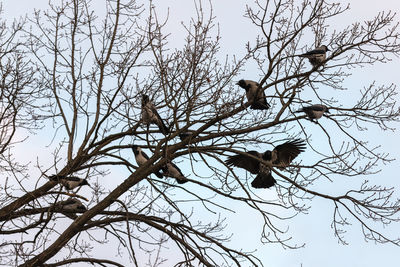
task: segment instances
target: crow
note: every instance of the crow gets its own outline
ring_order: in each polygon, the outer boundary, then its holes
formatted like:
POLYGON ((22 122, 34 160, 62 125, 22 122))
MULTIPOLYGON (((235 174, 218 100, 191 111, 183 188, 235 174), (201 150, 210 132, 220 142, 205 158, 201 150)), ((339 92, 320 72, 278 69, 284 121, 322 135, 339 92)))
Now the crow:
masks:
POLYGON ((63 208, 64 210, 73 211, 79 211, 83 212, 87 210, 87 209, 82 203, 79 199, 74 198, 70 197, 72 198, 69 198, 65 201, 61 201, 56 203, 56 206, 63 208))
POLYGON ((90 186, 86 179, 83 179, 78 177, 72 176, 67 177, 63 176, 53 175, 50 177, 49 178, 50 180, 59 182, 62 185, 68 190, 72 190, 79 186, 88 185, 90 186))
POLYGON ((305 144, 303 140, 299 139, 294 139, 296 140, 286 142, 275 147, 272 151, 268 150, 263 153, 260 153, 256 151, 248 151, 246 155, 239 154, 233 156, 229 156, 225 163, 229 166, 233 166, 245 169, 246 170, 253 174, 258 174, 251 184, 253 188, 268 188, 273 186, 276 182, 271 173, 271 168, 275 166, 282 169, 290 164, 294 158, 296 158, 299 154, 305 150, 305 144), (248 155, 251 155, 259 159, 258 160, 248 155), (260 162, 262 160, 266 162, 260 162))
POLYGON ((142 94, 142 109, 141 113, 143 122, 147 124, 148 125, 152 123, 157 125, 160 131, 161 132, 165 135, 169 134, 169 129, 164 123, 157 111, 154 105, 150 100, 148 96, 144 94, 142 94))
MULTIPOLYGON (((135 156, 136 161, 139 166, 141 166, 146 163, 149 158, 146 153, 142 151, 141 147, 137 146, 138 145, 133 145, 132 148, 133 151, 135 156)), ((160 172, 159 170, 154 172, 157 177, 162 178, 163 176, 160 172)))
POLYGON ((301 108, 300 110, 296 111, 296 113, 304 112, 312 122, 317 123, 317 120, 321 118, 325 112, 328 113, 330 113, 328 107, 324 105, 318 104, 314 104, 316 105, 313 105, 301 108), (314 120, 315 118, 315 122, 314 120))
POLYGON ((251 109, 262 110, 268 110, 271 106, 267 103, 265 94, 263 89, 259 88, 259 84, 257 82, 249 80, 245 80, 241 79, 237 84, 238 85, 242 88, 246 90, 246 96, 248 101, 253 101, 250 107, 251 109), (257 96, 256 98, 256 94, 257 92, 257 96))
POLYGON ((171 177, 176 179, 179 184, 183 184, 189 181, 187 179, 183 174, 181 170, 180 170, 178 166, 171 162, 167 162, 167 163, 163 168, 163 174, 166 176, 171 177))
POLYGON ((331 51, 325 45, 321 45, 321 46, 316 48, 316 49, 309 51, 303 54, 298 55, 298 56, 308 58, 310 63, 314 67, 318 66, 325 61, 326 57, 326 52, 329 51, 331 51))

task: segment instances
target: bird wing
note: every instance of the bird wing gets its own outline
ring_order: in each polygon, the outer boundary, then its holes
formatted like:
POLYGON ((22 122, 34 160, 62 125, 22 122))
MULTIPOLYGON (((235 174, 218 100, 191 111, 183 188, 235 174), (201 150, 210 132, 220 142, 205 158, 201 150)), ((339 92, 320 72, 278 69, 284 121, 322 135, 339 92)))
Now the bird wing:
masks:
POLYGON ((169 133, 169 129, 168 128, 164 123, 164 122, 160 116, 158 112, 153 104, 151 104, 150 107, 150 109, 153 114, 156 118, 156 123, 158 126, 160 131, 165 135, 169 133))
POLYGON ((72 176, 68 176, 70 177, 61 178, 67 181, 78 182, 84 179, 78 177, 72 176))
POLYGON ((149 157, 142 149, 141 152, 144 158, 147 160, 149 159, 149 157))
POLYGON ((187 182, 188 182, 187 178, 184 176, 182 172, 178 166, 171 162, 167 164, 168 177, 169 176, 175 178, 176 180, 179 184, 183 184, 187 182))
POLYGON ((81 204, 82 204, 79 200, 72 198, 67 199, 66 201, 62 202, 63 207, 64 206, 67 205, 78 204, 76 203, 81 204))
POLYGON ((309 109, 315 111, 324 111, 325 109, 325 107, 324 106, 319 104, 317 104, 307 107, 309 109))
POLYGON ((66 200, 57 202, 55 205, 55 206, 62 207, 66 205, 71 205, 76 203, 76 200, 73 198, 69 198, 66 200))
MULTIPOLYGON (((245 169, 246 170, 253 174, 257 174, 259 172, 259 168, 260 162, 250 156, 238 154, 239 155, 229 156, 228 159, 224 162, 229 166, 233 166, 245 169)), ((261 154, 256 151, 249 151, 246 153, 257 157, 261 159, 261 154)))
POLYGON ((178 166, 171 162, 170 161, 167 165, 167 170, 170 175, 174 175, 174 177, 179 175, 184 176, 182 172, 178 166))
POLYGON ((272 163, 278 165, 285 166, 289 165, 292 161, 295 158, 302 152, 305 150, 305 144, 303 140, 299 139, 295 139, 295 140, 287 142, 283 144, 276 146, 274 149, 277 155, 277 159, 272 163))
POLYGON ((301 55, 304 56, 310 56, 314 55, 323 54, 327 52, 322 48, 316 48, 316 49, 309 51, 301 55))
POLYGON ((270 106, 267 102, 266 95, 265 97, 265 93, 262 89, 258 92, 258 96, 257 98, 253 103, 251 106, 251 109, 255 109, 266 110, 270 108, 270 106))

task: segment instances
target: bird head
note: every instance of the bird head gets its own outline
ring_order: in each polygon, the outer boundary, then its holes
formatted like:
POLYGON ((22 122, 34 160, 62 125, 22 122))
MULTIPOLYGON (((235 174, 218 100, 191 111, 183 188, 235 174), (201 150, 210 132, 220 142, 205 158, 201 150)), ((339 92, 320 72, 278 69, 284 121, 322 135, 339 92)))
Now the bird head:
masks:
POLYGON ((131 147, 133 151, 135 154, 139 152, 139 146, 136 145, 132 145, 131 147))
POLYGON ((85 178, 84 181, 83 179, 80 185, 86 185, 90 186, 90 185, 85 178))
POLYGON ((270 161, 272 158, 272 152, 270 150, 266 150, 268 151, 265 151, 262 157, 264 160, 270 161))
POLYGON ((323 45, 320 47, 322 48, 326 51, 330 51, 330 50, 327 46, 323 45))
POLYGON ((235 84, 246 90, 247 92, 248 88, 248 84, 245 82, 246 81, 242 79, 240 80, 235 84))
POLYGON ((142 105, 144 105, 148 103, 149 101, 149 96, 145 94, 142 94, 142 105))

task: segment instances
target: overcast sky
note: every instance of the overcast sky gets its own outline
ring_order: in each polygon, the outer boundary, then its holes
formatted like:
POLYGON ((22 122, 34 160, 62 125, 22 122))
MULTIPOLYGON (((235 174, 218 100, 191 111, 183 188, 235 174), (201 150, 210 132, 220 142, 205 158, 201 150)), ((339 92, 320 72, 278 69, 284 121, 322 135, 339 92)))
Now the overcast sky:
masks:
MULTIPOLYGON (((350 228, 346 238, 351 244, 347 246, 339 245, 329 224, 332 218, 332 206, 326 201, 314 201, 313 206, 308 215, 301 215, 291 221, 290 231, 299 244, 306 243, 306 248, 295 250, 283 250, 279 245, 262 245, 259 241, 260 229, 254 229, 253 225, 261 222, 254 222, 245 214, 238 213, 234 223, 238 227, 233 237, 233 243, 238 245, 245 244, 244 249, 249 250, 256 249, 256 253, 264 262, 265 266, 281 266, 326 267, 349 266, 354 267, 399 266, 398 256, 400 249, 390 244, 380 245, 365 242, 358 226, 350 228)), ((221 50, 230 55, 244 51, 245 38, 250 38, 257 33, 246 27, 249 23, 243 16, 246 0, 219 0, 214 2, 214 13, 220 25, 222 38, 221 50)), ((370 83, 376 80, 378 84, 400 84, 400 60, 396 57, 391 64, 380 64, 355 71, 354 75, 349 80, 348 87, 357 92, 370 83)), ((400 11, 400 2, 396 0, 387 1, 361 0, 351 0, 351 10, 341 17, 333 27, 341 28, 354 21, 370 18, 379 11, 386 10, 400 11)), ((159 0, 154 2, 161 13, 166 12, 165 8, 169 6, 170 17, 168 29, 175 34, 182 32, 180 21, 188 21, 193 12, 193 2, 185 0, 159 0)), ((41 9, 47 6, 48 0, 0 0, 3 5, 4 12, 0 16, 10 21, 14 18, 22 15, 32 13, 34 8, 41 9)), ((371 133, 371 141, 375 144, 381 144, 384 149, 390 152, 393 158, 400 158, 398 132, 394 133, 371 133)), ((359 182, 367 178, 378 183, 389 185, 393 183, 400 189, 398 171, 400 162, 397 160, 387 166, 383 166, 383 171, 373 177, 360 177, 359 182)), ((398 234, 400 234, 400 227, 398 227, 398 234)))

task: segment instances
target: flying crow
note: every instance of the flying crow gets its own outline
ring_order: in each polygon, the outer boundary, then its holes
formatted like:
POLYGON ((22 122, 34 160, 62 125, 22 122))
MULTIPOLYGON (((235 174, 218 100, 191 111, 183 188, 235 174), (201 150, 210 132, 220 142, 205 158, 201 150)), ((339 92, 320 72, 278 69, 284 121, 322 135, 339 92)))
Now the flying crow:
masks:
POLYGON ((176 179, 179 184, 182 184, 188 182, 187 178, 185 177, 181 171, 178 166, 171 162, 168 162, 165 167, 164 165, 163 171, 163 174, 166 176, 171 177, 176 179))
POLYGON ((56 202, 56 206, 63 208, 64 210, 73 211, 79 211, 83 212, 87 210, 87 209, 82 203, 79 199, 74 198, 70 197, 72 198, 69 198, 65 201, 61 201, 57 203, 56 202))
MULTIPOLYGON (((138 145, 133 145, 132 147, 133 153, 134 151, 136 161, 139 166, 141 166, 146 163, 149 158, 146 153, 142 151, 141 147, 137 146, 138 145)), ((155 173, 157 177, 162 178, 163 176, 160 172, 159 170, 154 172, 155 173)))
POLYGON ((51 180, 56 181, 63 185, 67 190, 72 190, 77 187, 80 186, 85 185, 89 185, 89 184, 86 179, 84 179, 77 177, 72 176, 66 177, 56 175, 52 175, 52 176, 48 178, 51 180))
POLYGON ((142 94, 142 118, 143 122, 147 124, 152 124, 150 123, 156 124, 161 132, 165 135, 169 134, 169 129, 164 123, 157 111, 153 103, 150 101, 148 96, 144 94, 142 94))
POLYGON ((325 112, 330 113, 328 107, 324 105, 318 104, 317 104, 305 107, 295 112, 297 113, 302 112, 306 113, 306 114, 310 120, 316 123, 317 123, 317 120, 321 118, 325 112), (314 120, 315 118, 315 122, 314 120))
POLYGON ((260 153, 256 151, 250 151, 246 153, 262 160, 263 160, 267 163, 263 163, 256 159, 250 156, 238 154, 239 155, 229 156, 225 163, 229 166, 233 166, 245 169, 246 170, 253 174, 257 174, 256 178, 252 181, 251 185, 255 188, 268 188, 273 186, 276 182, 271 173, 271 168, 275 166, 282 169, 290 164, 294 158, 296 158, 299 154, 305 150, 305 144, 303 140, 295 139, 295 140, 286 142, 275 147, 272 151, 268 150, 263 153, 260 153))
POLYGON ((324 45, 320 46, 315 49, 300 55, 297 56, 308 58, 310 63, 314 67, 318 66, 325 61, 326 57, 326 52, 329 51, 331 51, 324 45))
POLYGON ((257 82, 249 80, 245 80, 241 79, 237 84, 238 85, 242 88, 246 90, 246 96, 248 101, 253 101, 253 102, 250 107, 251 109, 262 110, 266 110, 270 108, 270 105, 267 103, 265 94, 263 89, 259 88, 259 84, 257 82), (257 98, 256 96, 257 93, 257 98))

